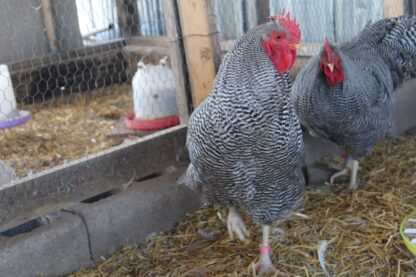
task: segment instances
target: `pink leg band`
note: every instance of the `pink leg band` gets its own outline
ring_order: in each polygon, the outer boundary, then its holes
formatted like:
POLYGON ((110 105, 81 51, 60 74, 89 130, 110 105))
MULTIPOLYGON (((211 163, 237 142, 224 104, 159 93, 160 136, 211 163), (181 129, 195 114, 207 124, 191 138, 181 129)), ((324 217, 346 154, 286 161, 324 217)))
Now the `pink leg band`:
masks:
POLYGON ((261 243, 260 250, 260 254, 270 254, 272 253, 271 248, 269 245, 270 244, 267 244, 263 243, 262 245, 261 243))

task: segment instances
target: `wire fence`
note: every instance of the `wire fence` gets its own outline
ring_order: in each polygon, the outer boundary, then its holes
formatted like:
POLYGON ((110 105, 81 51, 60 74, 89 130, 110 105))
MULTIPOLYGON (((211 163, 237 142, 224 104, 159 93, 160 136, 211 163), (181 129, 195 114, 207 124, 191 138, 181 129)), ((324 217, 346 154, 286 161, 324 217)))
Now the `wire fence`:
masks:
MULTIPOLYGON (((167 9, 165 0, 28 0, 16 1, 0 0, 0 41, 0 185, 8 184, 12 180, 30 176, 45 169, 84 157, 116 145, 122 144, 125 138, 149 135, 154 129, 165 128, 179 123, 180 111, 187 111, 191 101, 183 89, 189 85, 184 77, 185 69, 184 57, 171 56, 171 43, 180 41, 180 37, 175 32, 175 22, 179 22, 177 11, 167 9)), ((415 11, 416 6, 413 0, 400 1, 384 0, 280 0, 214 0, 214 12, 223 54, 238 37, 257 25, 267 21, 268 16, 278 14, 284 9, 291 12, 299 21, 308 55, 316 53, 326 37, 333 42, 347 41, 364 28, 367 22, 415 11)), ((178 42, 176 51, 183 50, 183 46, 178 42)))
POLYGON ((262 1, 258 0, 237 0, 235 1, 215 0, 215 11, 217 18, 218 27, 225 50, 231 45, 231 41, 236 39, 253 27, 258 25, 267 21, 267 16, 280 14, 282 10, 290 11, 292 15, 296 17, 300 25, 303 43, 310 46, 307 54, 313 54, 317 52, 323 41, 327 38, 334 43, 344 42, 350 40, 364 28, 368 22, 373 22, 383 18, 401 15, 404 12, 411 13, 415 3, 411 0, 400 1, 382 0, 369 1, 365 0, 319 0, 315 1, 301 0, 262 1))
POLYGON ((127 138, 131 139, 151 134, 156 130, 179 124, 179 108, 187 103, 178 103, 176 96, 175 70, 172 66, 166 29, 163 0, 30 0, 14 1, 0 0, 1 9, 0 14, 0 126, 0 188, 14 180, 30 176, 45 169, 84 157, 122 143, 127 138))

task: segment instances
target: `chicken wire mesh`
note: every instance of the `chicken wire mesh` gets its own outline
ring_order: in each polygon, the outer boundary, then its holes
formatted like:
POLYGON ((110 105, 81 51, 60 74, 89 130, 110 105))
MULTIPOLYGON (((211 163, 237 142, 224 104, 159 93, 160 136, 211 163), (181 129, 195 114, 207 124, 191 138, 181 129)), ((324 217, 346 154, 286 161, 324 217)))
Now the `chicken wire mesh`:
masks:
POLYGON ((151 129, 179 124, 179 111, 188 103, 175 97, 177 93, 175 77, 177 73, 172 67, 165 19, 177 16, 171 12, 165 15, 165 0, 30 0, 14 1, 0 0, 1 12, 0 25, 0 187, 13 180, 32 175, 45 169, 84 157, 115 145, 122 144, 126 136, 135 138, 153 133, 151 129))
POLYGON ((388 0, 377 0, 373 1, 365 0, 319 0, 315 1, 301 0, 238 0, 233 1, 219 0, 215 0, 215 11, 217 19, 217 24, 220 34, 222 42, 222 49, 226 50, 231 46, 233 41, 252 28, 267 21, 267 16, 280 14, 284 10, 288 11, 298 19, 302 33, 302 41, 307 46, 306 53, 301 54, 311 55, 316 54, 326 37, 332 42, 338 43, 350 40, 369 23, 387 17, 391 17, 401 15, 405 12, 410 14, 414 10, 415 4, 413 0, 398 1, 388 0))

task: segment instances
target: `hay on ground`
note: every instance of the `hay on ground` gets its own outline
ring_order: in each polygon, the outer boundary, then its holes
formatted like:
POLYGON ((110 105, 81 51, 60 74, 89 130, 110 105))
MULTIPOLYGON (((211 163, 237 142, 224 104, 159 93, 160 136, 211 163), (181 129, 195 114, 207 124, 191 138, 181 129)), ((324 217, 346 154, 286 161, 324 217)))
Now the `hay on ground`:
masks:
MULTIPOLYGON (((327 249, 322 253, 326 269, 331 276, 415 276, 416 268, 416 258, 407 250, 400 236, 399 227, 402 219, 408 214, 416 209, 416 137, 408 137, 389 139, 378 144, 372 153, 361 164, 359 191, 350 194, 343 185, 308 187, 303 204, 298 211, 298 215, 274 225, 271 246, 274 251, 273 262, 280 272, 286 276, 325 276, 316 251, 327 243, 327 249)), ((250 224, 249 219, 245 218, 251 233, 250 241, 246 244, 229 240, 226 228, 226 210, 206 208, 189 215, 180 223, 174 231, 151 238, 138 247, 127 246, 101 262, 91 269, 83 269, 69 276, 74 277, 117 276, 253 276, 251 264, 258 256, 258 247, 261 236, 261 228, 250 224)))
POLYGON ((43 104, 21 105, 19 109, 31 111, 32 117, 28 123, 17 127, 0 131, 0 158, 16 170, 17 177, 24 177, 33 173, 92 154, 121 143, 121 138, 106 138, 107 134, 119 119, 133 110, 132 93, 129 85, 118 85, 90 92, 74 94, 68 98, 64 98, 43 104))

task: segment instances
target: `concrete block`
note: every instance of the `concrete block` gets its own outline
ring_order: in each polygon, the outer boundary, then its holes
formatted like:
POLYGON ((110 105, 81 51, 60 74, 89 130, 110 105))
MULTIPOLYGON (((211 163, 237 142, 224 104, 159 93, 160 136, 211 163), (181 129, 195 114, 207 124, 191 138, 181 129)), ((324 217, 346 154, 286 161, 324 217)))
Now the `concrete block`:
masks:
POLYGON ((52 224, 39 227, 31 232, 18 235, 9 238, 4 236, 0 241, 0 276, 5 277, 13 277, 54 276, 67 274, 81 267, 86 267, 91 266, 91 262, 86 229, 79 217, 71 214, 64 213, 62 217, 52 224))
POLYGON ((409 135, 416 135, 416 127, 412 127, 414 128, 409 128, 411 129, 407 130, 406 134, 409 135))
POLYGON ((393 97, 393 101, 391 109, 392 127, 389 133, 389 136, 399 136, 404 134, 408 131, 416 127, 416 78, 399 87, 394 93, 393 97))
POLYGON ((329 181, 330 177, 335 171, 323 166, 325 165, 317 164, 316 162, 329 155, 338 155, 341 151, 335 144, 327 142, 319 138, 313 137, 304 128, 303 132, 303 136, 305 149, 305 154, 304 165, 306 168, 306 174, 305 178, 307 181, 307 185, 317 185, 322 184, 329 181))
POLYGON ((325 183, 325 182, 329 182, 331 176, 335 171, 328 168, 323 165, 319 165, 315 163, 314 163, 307 166, 308 181, 308 185, 321 185, 325 183))
POLYGON ((337 145, 333 143, 327 142, 319 138, 313 137, 304 129, 303 131, 303 135, 305 151, 305 159, 304 161, 305 165, 310 165, 324 157, 331 154, 340 154, 341 150, 337 146, 337 145))
POLYGON ((69 209, 83 217, 86 223, 90 237, 90 242, 93 259, 97 260, 102 256, 107 256, 111 254, 119 248, 127 244, 140 244, 150 233, 165 231, 172 229, 176 223, 183 219, 186 213, 191 212, 199 208, 200 204, 199 196, 185 187, 176 184, 177 179, 183 171, 182 170, 168 175, 164 175, 160 177, 142 182, 132 184, 128 189, 120 193, 90 204, 80 204, 69 209))

